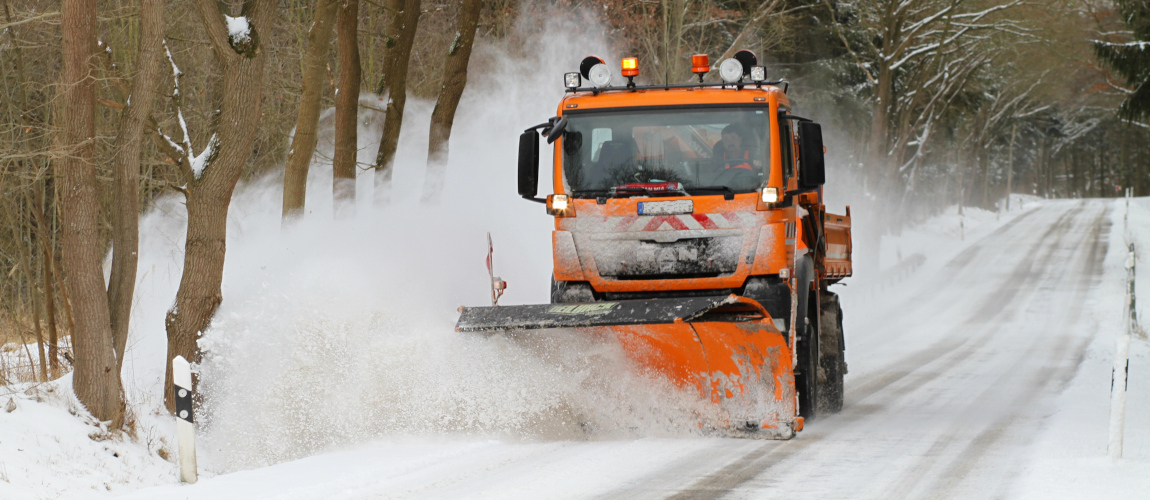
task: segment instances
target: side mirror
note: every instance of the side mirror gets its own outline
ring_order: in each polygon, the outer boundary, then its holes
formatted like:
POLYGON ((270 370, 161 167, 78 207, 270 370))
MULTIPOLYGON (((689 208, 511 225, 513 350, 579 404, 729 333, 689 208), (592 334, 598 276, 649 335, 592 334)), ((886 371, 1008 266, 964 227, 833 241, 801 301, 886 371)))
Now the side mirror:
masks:
POLYGON ((531 199, 535 197, 538 191, 539 161, 540 146, 538 133, 534 129, 530 129, 520 135, 518 161, 518 191, 521 197, 531 199))
POLYGON ((799 131, 800 166, 799 179, 799 189, 808 189, 817 188, 825 183, 825 173, 824 150, 820 125, 814 122, 805 121, 798 123, 799 131))

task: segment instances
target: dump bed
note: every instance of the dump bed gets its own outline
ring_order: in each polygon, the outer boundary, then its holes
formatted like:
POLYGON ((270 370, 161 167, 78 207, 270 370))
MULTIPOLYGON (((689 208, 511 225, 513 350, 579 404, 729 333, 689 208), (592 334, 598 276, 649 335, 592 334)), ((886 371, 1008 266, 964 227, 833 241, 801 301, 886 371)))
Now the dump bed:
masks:
POLYGON ((826 243, 826 250, 824 263, 826 271, 826 277, 831 279, 848 277, 852 274, 852 265, 851 256, 852 248, 850 211, 848 206, 847 215, 836 215, 828 212, 824 214, 824 227, 826 243))

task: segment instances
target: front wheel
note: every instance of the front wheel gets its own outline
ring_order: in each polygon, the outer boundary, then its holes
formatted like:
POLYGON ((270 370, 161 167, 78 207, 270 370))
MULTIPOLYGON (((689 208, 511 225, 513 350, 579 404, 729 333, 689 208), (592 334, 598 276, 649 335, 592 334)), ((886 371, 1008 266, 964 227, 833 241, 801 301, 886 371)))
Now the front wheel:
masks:
POLYGON ((805 257, 797 264, 795 274, 797 323, 794 327, 796 342, 797 365, 795 369, 795 385, 798 397, 799 415, 808 421, 814 420, 817 414, 819 384, 818 379, 819 349, 819 339, 817 319, 817 293, 809 289, 813 275, 813 265, 809 257, 805 257))

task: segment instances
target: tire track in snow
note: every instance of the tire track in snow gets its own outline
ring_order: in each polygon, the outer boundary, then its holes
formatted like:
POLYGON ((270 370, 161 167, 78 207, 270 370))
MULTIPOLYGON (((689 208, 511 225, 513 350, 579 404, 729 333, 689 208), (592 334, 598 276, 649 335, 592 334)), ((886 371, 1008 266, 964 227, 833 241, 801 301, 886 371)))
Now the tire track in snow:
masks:
MULTIPOLYGON (((889 366, 894 369, 871 375, 853 383, 846 395, 845 405, 855 404, 896 383, 912 373, 919 371, 947 354, 954 354, 956 349, 963 348, 958 358, 950 360, 951 366, 969 356, 991 333, 985 330, 979 336, 955 335, 956 331, 989 324, 996 320, 1024 287, 1027 281, 1034 278, 1033 273, 1034 261, 1024 258, 1015 268, 1005 281, 1007 287, 1000 287, 996 293, 986 298, 975 312, 971 313, 968 320, 950 329, 950 334, 943 335, 940 341, 925 349, 905 356, 889 366), (1010 285, 1017 282, 1017 286, 1010 285)), ((1053 236, 1060 240, 1065 236, 1071 222, 1084 207, 1078 206, 1065 211, 1029 249, 1025 255, 1036 255, 1042 248, 1047 248, 1040 269, 1044 269, 1052 262, 1054 245, 1048 244, 1047 240, 1053 236)), ((911 388, 935 379, 941 372, 927 379, 917 379, 911 388)))
MULTIPOLYGON (((848 405, 843 412, 828 419, 828 425, 843 420, 860 425, 868 417, 883 410, 886 405, 862 405, 858 403, 914 374, 918 374, 884 399, 894 401, 919 388, 947 372, 943 370, 922 371, 927 367, 944 358, 949 362, 944 365, 952 368, 973 354, 992 331, 984 329, 983 333, 975 337, 949 334, 943 336, 943 340, 925 349, 904 357, 894 364, 898 368, 892 372, 873 375, 848 392, 848 405)), ((718 498, 761 476, 772 468, 829 436, 833 436, 839 428, 828 427, 826 433, 801 435, 796 440, 780 443, 766 443, 761 447, 734 459, 721 469, 698 480, 669 498, 718 498)), ((952 333, 992 322, 999 317, 1028 282, 1039 277, 1033 272, 1034 260, 1024 258, 1015 268, 1006 281, 1007 285, 983 301, 975 315, 962 324, 951 328, 952 333)), ((1045 249, 1039 269, 1047 269, 1054 256, 1054 249, 1059 245, 1046 242, 1053 236, 1059 242, 1065 237, 1073 221, 1084 207, 1080 204, 1066 210, 1031 246, 1028 255, 1033 255, 1045 249)), ((1020 217, 982 239, 976 246, 987 245, 1007 234, 1020 217)), ((963 257, 953 268, 956 273, 973 263, 973 253, 969 259, 963 257)), ((624 498, 623 492, 613 498, 624 498)), ((1033 214, 1034 210, 1023 215, 1033 214)))
MULTIPOLYGON (((950 429, 937 438, 920 459, 911 469, 904 472, 893 488, 885 493, 897 498, 907 498, 927 475, 928 470, 935 469, 937 457, 945 456, 945 452, 956 440, 960 435, 965 423, 979 416, 981 408, 987 407, 987 402, 994 402, 999 389, 1003 384, 1004 376, 998 378, 969 405, 962 415, 956 418, 950 429)), ((1023 283, 1013 278, 1009 282, 1019 283, 1017 290, 1026 289, 1032 296, 1038 288, 1030 285, 1042 277, 1042 282, 1060 282, 1060 278, 1066 274, 1065 268, 1052 267, 1051 263, 1059 253, 1064 251, 1063 245, 1068 232, 1074 227, 1075 220, 1085 207, 1083 201, 1076 209, 1060 218, 1046 235, 1057 229, 1057 239, 1043 248, 1043 254, 1037 267, 1040 275, 1029 274, 1023 283), (1044 276, 1050 269, 1064 271, 1055 276, 1044 276)), ((987 346, 986 340, 998 337, 998 331, 989 331, 976 343, 970 345, 972 353, 987 346)), ((1009 376, 1020 366, 1016 363, 1006 372, 1009 376)), ((1035 338, 1027 354, 1034 349, 1041 339, 1035 338)), ((988 430, 1002 429, 992 424, 988 430)), ((1085 290, 1080 285, 1077 291, 1082 294, 1085 290)), ((1079 245, 1072 249, 1074 253, 1078 252, 1079 245)), ((1097 221, 1095 223, 1095 237, 1097 237, 1097 221)), ((1087 259, 1094 260, 1092 254, 1087 259)), ((1012 278, 1018 277, 1016 271, 1012 278)), ((1030 262, 1024 258, 1024 264, 1030 262)), ((1034 254, 1034 247, 1029 254, 1034 254)))
MULTIPOLYGON (((1019 436, 1028 443, 1038 432, 1037 426, 1029 424, 1042 418, 1027 418, 1035 403, 1041 396, 1052 396, 1060 393, 1073 378, 1085 356, 1086 349, 1096 332, 1090 329, 1090 334, 1081 337, 1071 332, 1061 334, 1049 350, 1043 338, 1036 336, 1029 349, 1020 356, 1019 360, 1035 359, 1036 351, 1049 351, 1041 366, 1029 377, 1027 383, 1013 391, 1014 407, 1009 414, 990 424, 970 441, 936 481, 931 489, 933 498, 953 497, 957 489, 995 445, 1007 436, 1019 436), (1071 363, 1062 363, 1069 358, 1071 363)), ((1108 245, 1109 221, 1107 208, 1101 207, 1100 213, 1094 218, 1090 237, 1086 239, 1075 250, 1076 254, 1085 243, 1090 245, 1082 256, 1082 268, 1077 278, 1071 305, 1083 304, 1089 291, 1100 282, 1103 261, 1108 245)), ((1082 307, 1069 307, 1065 321, 1057 322, 1074 326, 1081 315, 1082 307)), ((997 382, 970 406, 981 406, 1001 384, 997 382)), ((1004 487, 1013 479, 1014 474, 1005 473, 999 475, 1004 487)), ((1010 370, 998 380, 1008 379, 1016 370, 1010 370)), ((1025 366, 1022 362, 1014 364, 1017 369, 1025 366)))

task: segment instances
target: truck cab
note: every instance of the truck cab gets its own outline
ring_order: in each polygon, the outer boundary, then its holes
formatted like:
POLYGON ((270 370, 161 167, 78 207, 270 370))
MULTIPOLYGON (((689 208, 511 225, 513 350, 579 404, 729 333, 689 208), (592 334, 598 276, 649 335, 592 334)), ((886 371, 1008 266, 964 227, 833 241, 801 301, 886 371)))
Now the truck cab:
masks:
POLYGON ((821 134, 817 124, 790 114, 790 99, 778 84, 751 82, 745 85, 694 85, 608 89, 569 88, 551 123, 564 125, 553 137, 554 194, 547 198, 548 212, 555 216, 552 303, 726 294, 733 293, 760 299, 784 329, 789 321, 789 277, 795 273, 797 259, 809 253, 822 282, 850 275, 849 217, 826 215, 821 204, 823 172, 821 134))

